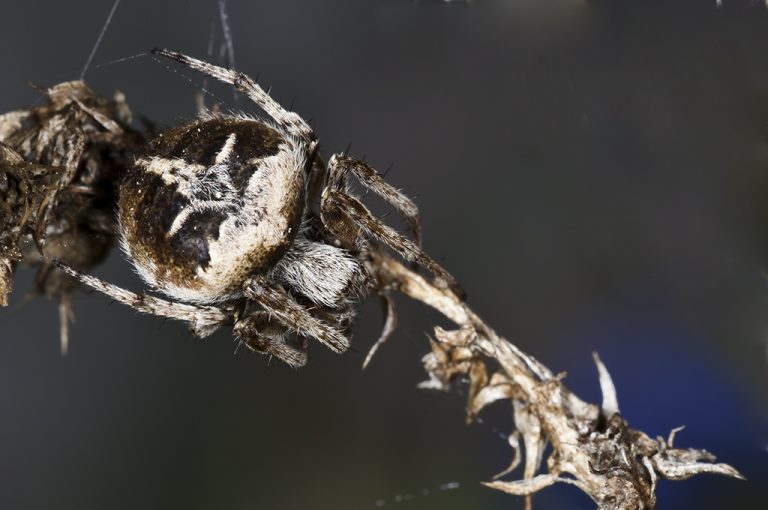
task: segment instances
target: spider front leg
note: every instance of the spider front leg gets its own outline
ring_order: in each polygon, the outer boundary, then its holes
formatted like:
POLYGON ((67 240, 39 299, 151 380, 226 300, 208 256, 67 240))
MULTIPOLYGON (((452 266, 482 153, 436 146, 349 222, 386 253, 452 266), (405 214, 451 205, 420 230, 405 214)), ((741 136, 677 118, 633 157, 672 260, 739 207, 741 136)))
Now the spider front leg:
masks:
MULTIPOLYGON (((361 201, 349 194, 345 172, 351 172, 357 176, 365 173, 361 169, 369 168, 365 163, 342 156, 334 156, 329 163, 329 173, 326 186, 322 193, 321 206, 321 218, 325 226, 344 243, 348 243, 357 238, 360 229, 372 238, 382 243, 401 255, 406 260, 417 263, 431 272, 454 292, 460 298, 464 298, 464 291, 450 274, 429 256, 414 242, 373 216, 361 201)), ((382 188, 369 179, 365 181, 360 181, 369 184, 373 190, 380 194, 382 188)))
POLYGON ((344 154, 335 154, 329 161, 328 186, 344 193, 349 194, 348 174, 354 175, 361 184, 378 195, 402 214, 408 223, 416 245, 421 245, 421 229, 418 208, 412 200, 399 190, 388 183, 371 167, 363 161, 351 158, 344 154))
POLYGON ((350 347, 350 341, 346 335, 329 324, 312 315, 309 310, 296 301, 283 287, 269 283, 261 278, 254 278, 246 285, 244 292, 245 296, 259 303, 268 313, 276 318, 281 324, 290 329, 300 336, 314 337, 335 352, 339 353, 344 352, 350 347))
POLYGON ((234 330, 235 335, 248 347, 258 353, 273 355, 293 368, 299 368, 307 364, 308 358, 306 348, 306 340, 300 337, 301 345, 297 348, 290 345, 286 341, 290 330, 270 317, 270 313, 263 311, 256 311, 235 323, 234 330))
POLYGON ((265 91, 250 77, 242 73, 211 64, 201 60, 176 52, 165 49, 153 49, 152 53, 174 61, 214 78, 234 86, 237 91, 245 95, 275 120, 284 131, 306 142, 313 152, 316 145, 316 138, 311 128, 305 120, 297 114, 286 110, 265 91))

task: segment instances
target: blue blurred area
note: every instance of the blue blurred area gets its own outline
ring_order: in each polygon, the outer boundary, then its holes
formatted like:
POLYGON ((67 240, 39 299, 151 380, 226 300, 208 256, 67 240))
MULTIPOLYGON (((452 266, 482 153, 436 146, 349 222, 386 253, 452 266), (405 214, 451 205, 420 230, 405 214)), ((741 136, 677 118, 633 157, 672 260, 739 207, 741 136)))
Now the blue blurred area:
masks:
POLYGON ((727 346, 714 344, 705 332, 693 331, 658 308, 631 309, 608 306, 585 319, 583 326, 560 342, 561 350, 549 357, 551 366, 568 371, 567 386, 579 395, 593 402, 601 401, 596 371, 586 369, 584 362, 590 350, 598 352, 611 374, 618 393, 621 412, 630 425, 651 435, 666 437, 673 428, 685 425, 685 429, 676 435, 675 446, 707 449, 722 461, 737 467, 750 481, 721 480, 711 475, 694 478, 680 485, 662 481, 658 493, 660 508, 713 508, 716 501, 729 508, 751 508, 755 501, 767 497, 761 482, 768 479, 768 455, 763 417, 764 406, 744 373, 721 363, 727 346))

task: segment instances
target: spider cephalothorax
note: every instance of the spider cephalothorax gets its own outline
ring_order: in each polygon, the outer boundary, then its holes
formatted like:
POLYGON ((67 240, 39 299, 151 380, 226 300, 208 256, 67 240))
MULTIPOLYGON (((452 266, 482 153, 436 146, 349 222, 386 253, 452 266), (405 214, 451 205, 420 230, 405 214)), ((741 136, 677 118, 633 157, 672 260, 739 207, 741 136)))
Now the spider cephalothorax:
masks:
POLYGON ((230 84, 260 106, 275 122, 239 115, 208 115, 159 135, 136 156, 121 182, 118 200, 121 244, 141 277, 153 288, 167 295, 171 300, 135 294, 79 272, 61 261, 59 266, 77 279, 141 311, 188 321, 197 335, 204 336, 224 324, 233 324, 235 334, 252 349, 273 355, 296 367, 306 362, 305 338, 315 338, 339 353, 349 348, 349 336, 357 299, 373 293, 386 297, 386 285, 377 278, 370 259, 384 246, 432 272, 444 284, 460 292, 452 277, 419 248, 418 211, 412 201, 384 181, 370 166, 345 154, 333 155, 326 166, 317 152, 317 139, 308 124, 296 114, 285 110, 246 75, 163 49, 155 53, 230 84), (349 189, 350 176, 400 211, 412 226, 413 241, 377 219, 349 189))

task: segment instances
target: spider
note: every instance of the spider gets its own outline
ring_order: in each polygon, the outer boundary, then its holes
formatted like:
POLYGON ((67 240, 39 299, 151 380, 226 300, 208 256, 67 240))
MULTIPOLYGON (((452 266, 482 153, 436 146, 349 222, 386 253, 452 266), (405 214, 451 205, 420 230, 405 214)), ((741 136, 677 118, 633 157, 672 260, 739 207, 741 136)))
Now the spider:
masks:
POLYGON ((307 363, 307 339, 312 337, 339 354, 350 348, 350 334, 358 300, 372 294, 382 297, 389 315, 378 346, 394 329, 394 308, 385 282, 378 278, 372 261, 384 247, 431 272, 439 283, 463 294, 455 279, 421 249, 418 210, 409 198, 389 184, 369 165, 344 153, 335 154, 325 163, 319 152, 318 138, 305 120, 280 106, 249 76, 169 50, 153 50, 156 54, 233 86, 265 112, 272 120, 241 114, 206 113, 188 123, 163 132, 145 144, 125 168, 117 189, 118 235, 122 249, 144 282, 170 299, 128 291, 89 275, 62 256, 53 262, 72 278, 142 312, 186 321, 195 335, 204 337, 224 325, 232 325, 234 333, 250 349, 276 357, 294 368, 307 363), (351 191, 351 178, 398 210, 409 223, 411 239, 382 222, 351 191))

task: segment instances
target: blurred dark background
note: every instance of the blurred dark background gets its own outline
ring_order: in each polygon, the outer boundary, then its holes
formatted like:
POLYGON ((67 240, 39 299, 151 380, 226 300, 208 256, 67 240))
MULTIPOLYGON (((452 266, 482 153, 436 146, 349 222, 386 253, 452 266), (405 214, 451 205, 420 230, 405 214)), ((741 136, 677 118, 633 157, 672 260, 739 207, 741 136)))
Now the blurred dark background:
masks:
MULTIPOLYGON (((273 87, 274 96, 312 121, 328 155, 347 146, 381 169, 395 163, 387 179, 417 198, 423 217, 426 248, 464 283, 472 306, 495 328, 556 371, 568 371, 567 384, 590 401, 600 398, 590 352, 598 350, 615 378, 623 413, 632 425, 658 436, 686 424, 677 444, 707 448, 745 473, 749 483, 711 477, 660 485, 659 508, 755 508, 768 501, 768 365, 768 72, 768 12, 760 1, 674 1, 493 0, 468 2, 231 0, 229 7, 237 67, 273 87)), ((401 509, 522 508, 522 501, 478 486, 507 465, 511 451, 498 432, 510 429, 511 417, 503 406, 483 414, 484 424, 463 425, 463 395, 417 391, 427 333, 439 319, 432 311, 400 299, 400 329, 365 372, 359 367, 382 322, 377 302, 363 304, 352 353, 337 357, 313 342, 311 366, 295 372, 236 347, 228 330, 202 341, 189 337, 183 325, 139 315, 96 294, 78 296, 69 355, 59 356, 56 306, 42 300, 22 301, 31 288, 32 272, 19 273, 11 307, 0 311, 0 509, 97 508, 370 509, 382 504, 401 509), (460 482, 457 490, 438 490, 446 482, 460 482)), ((112 2, 29 0, 3 3, 0 19, 0 112, 18 109, 39 99, 26 80, 46 86, 78 77, 112 2)), ((216 2, 123 0, 94 60, 95 65, 165 46, 205 58, 212 24, 219 25, 216 2)), ((101 94, 124 91, 134 111, 169 127, 192 117, 200 77, 141 57, 88 70, 86 81, 101 94)), ((537 498, 537 508, 593 508, 590 501, 571 487, 556 487, 537 498)), ((117 251, 96 274, 133 290, 143 288, 117 251)), ((224 107, 255 110, 225 88, 211 88, 224 107)))

